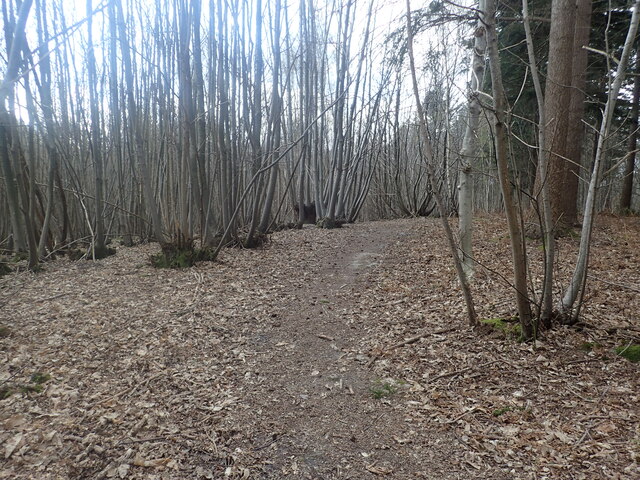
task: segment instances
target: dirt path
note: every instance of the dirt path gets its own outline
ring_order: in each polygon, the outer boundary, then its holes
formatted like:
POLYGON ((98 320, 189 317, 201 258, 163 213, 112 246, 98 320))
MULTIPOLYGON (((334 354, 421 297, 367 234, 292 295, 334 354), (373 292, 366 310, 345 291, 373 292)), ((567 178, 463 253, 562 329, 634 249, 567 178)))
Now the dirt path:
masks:
MULTIPOLYGON (((414 442, 416 433, 388 398, 405 387, 395 380, 377 378, 368 367, 369 357, 360 351, 362 338, 368 334, 365 326, 354 321, 345 313, 365 307, 368 311, 373 305, 360 305, 361 291, 366 288, 370 272, 383 261, 386 249, 393 248, 408 233, 383 223, 356 226, 335 233, 331 240, 313 252, 319 268, 295 290, 295 297, 286 303, 282 317, 269 328, 257 332, 250 341, 258 353, 248 363, 249 372, 243 394, 245 410, 229 417, 240 431, 254 432, 256 437, 243 439, 241 450, 253 452, 255 465, 262 463, 264 475, 270 478, 367 478, 382 474, 393 474, 393 478, 418 478, 430 456, 438 452, 437 444, 426 457, 423 448, 417 449, 414 442)), ((442 442, 446 437, 435 435, 433 442, 442 442)))

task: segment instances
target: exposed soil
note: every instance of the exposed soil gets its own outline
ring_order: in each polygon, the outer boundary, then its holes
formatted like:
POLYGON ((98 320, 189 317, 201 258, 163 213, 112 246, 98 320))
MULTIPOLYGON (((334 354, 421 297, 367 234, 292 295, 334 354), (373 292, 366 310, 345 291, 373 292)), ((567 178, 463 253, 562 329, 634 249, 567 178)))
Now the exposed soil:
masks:
MULTIPOLYGON (((614 354, 614 347, 640 341, 640 219, 602 217, 596 232, 589 289, 581 326, 547 331, 536 345, 520 344, 497 333, 469 330, 451 261, 437 220, 421 219, 356 224, 335 230, 306 229, 278 232, 262 250, 226 250, 219 261, 183 270, 156 270, 149 266, 148 256, 158 251, 156 244, 118 249, 117 255, 97 262, 58 260, 38 274, 18 273, 0 279, 0 348, 0 389, 12 394, 0 401, 0 478, 134 478, 189 479, 203 478, 416 479, 640 479, 640 443, 638 366, 614 354)), ((509 242, 503 221, 490 217, 477 221, 476 259, 483 265, 475 274, 474 293, 481 318, 510 317, 513 313, 513 292, 501 277, 510 278, 509 242)), ((568 277, 578 241, 569 237, 559 241, 558 292, 568 277)), ((542 252, 534 241, 530 246, 534 282, 539 280, 537 261, 542 252)))

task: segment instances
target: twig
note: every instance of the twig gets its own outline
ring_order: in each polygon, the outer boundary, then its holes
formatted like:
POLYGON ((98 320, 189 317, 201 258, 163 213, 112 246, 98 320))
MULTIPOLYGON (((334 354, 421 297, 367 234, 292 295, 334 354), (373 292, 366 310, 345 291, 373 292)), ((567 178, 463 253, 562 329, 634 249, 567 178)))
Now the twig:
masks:
POLYGON ((451 332, 457 330, 457 327, 453 327, 447 329, 439 330, 435 332, 425 332, 419 335, 409 338, 392 346, 387 350, 391 350, 415 343, 424 338, 430 335, 438 335, 451 332))
POLYGON ((33 300, 33 303, 40 303, 49 301, 57 299, 62 297, 67 296, 71 294, 71 292, 64 292, 66 293, 61 293, 57 295, 54 295, 54 296, 42 299, 33 300))
POLYGON ((599 278, 593 275, 589 274, 588 273, 588 278, 604 283, 611 285, 617 286, 634 292, 640 293, 640 289, 633 287, 633 286, 615 282, 613 282, 599 278))
POLYGON ((465 416, 478 410, 478 407, 474 407, 470 409, 461 414, 457 417, 445 423, 450 424, 456 423, 459 420, 463 418, 465 416))

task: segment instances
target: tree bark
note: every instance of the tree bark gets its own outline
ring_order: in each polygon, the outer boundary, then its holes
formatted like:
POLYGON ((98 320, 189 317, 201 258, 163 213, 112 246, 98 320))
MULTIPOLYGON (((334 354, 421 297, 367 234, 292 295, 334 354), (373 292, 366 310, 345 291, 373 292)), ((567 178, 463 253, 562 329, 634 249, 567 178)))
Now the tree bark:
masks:
POLYGON ((567 139, 569 120, 569 109, 571 104, 572 58, 574 51, 574 40, 576 0, 553 0, 552 5, 547 75, 545 90, 545 115, 546 119, 545 130, 546 146, 549 151, 549 166, 547 175, 544 179, 538 170, 533 194, 535 198, 539 198, 542 182, 548 183, 554 225, 559 232, 572 226, 576 218, 571 218, 571 212, 575 212, 575 207, 570 204, 575 201, 575 197, 571 198, 565 194, 567 187, 566 182, 572 170, 571 164, 567 159, 567 139))
POLYGON ((577 200, 578 190, 579 169, 582 164, 582 153, 585 127, 583 121, 585 109, 585 93, 588 53, 585 47, 589 45, 591 26, 592 0, 576 0, 574 39, 572 58, 571 87, 569 103, 566 148, 564 164, 562 171, 562 192, 555 194, 561 197, 558 216, 562 219, 561 223, 570 227, 577 224, 578 218, 577 200))

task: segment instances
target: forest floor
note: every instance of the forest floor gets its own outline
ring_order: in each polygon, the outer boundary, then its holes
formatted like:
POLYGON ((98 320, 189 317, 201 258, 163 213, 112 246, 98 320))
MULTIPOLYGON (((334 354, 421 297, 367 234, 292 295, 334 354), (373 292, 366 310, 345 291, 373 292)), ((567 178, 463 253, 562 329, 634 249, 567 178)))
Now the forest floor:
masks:
MULTIPOLYGON (((147 259, 159 246, 120 247, 116 255, 97 262, 56 260, 39 273, 17 272, 0 280, 0 392, 0 478, 31 479, 263 479, 640 479, 640 395, 638 365, 616 355, 614 349, 640 338, 640 218, 602 217, 598 219, 582 325, 543 332, 535 345, 521 343, 489 329, 470 330, 439 220, 423 219, 362 223, 335 230, 308 228, 274 233, 266 246, 256 250, 228 249, 218 261, 183 270, 155 270, 147 259)), ((498 217, 484 217, 477 220, 475 250, 479 264, 473 287, 480 318, 508 318, 514 314, 507 229, 498 217)), ((557 291, 570 275, 578 240, 570 237, 558 241, 557 291)), ((540 245, 534 241, 529 244, 534 282, 539 280, 540 245)))

